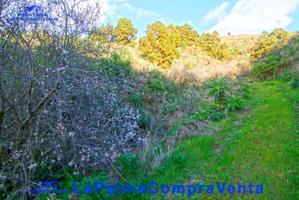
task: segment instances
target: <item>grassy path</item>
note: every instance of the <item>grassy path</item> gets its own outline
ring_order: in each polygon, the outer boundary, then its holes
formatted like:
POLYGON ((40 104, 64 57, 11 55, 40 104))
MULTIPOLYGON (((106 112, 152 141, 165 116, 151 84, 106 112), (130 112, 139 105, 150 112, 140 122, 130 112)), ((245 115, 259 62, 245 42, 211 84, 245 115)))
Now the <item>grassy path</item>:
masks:
MULTIPOLYGON (((299 122, 298 113, 299 91, 289 90, 287 84, 276 81, 270 82, 256 83, 251 86, 253 95, 251 100, 247 102, 251 108, 241 120, 237 115, 231 117, 220 124, 222 131, 213 136, 200 136, 185 140, 180 143, 177 148, 172 154, 154 173, 150 179, 154 180, 160 184, 178 184, 183 182, 187 185, 200 183, 207 184, 215 184, 216 181, 221 182, 227 182, 227 184, 247 184, 251 182, 255 184, 262 184, 264 189, 263 194, 259 194, 251 195, 247 189, 247 194, 227 194, 219 194, 215 188, 215 193, 211 195, 207 195, 205 191, 202 195, 193 195, 190 199, 262 199, 285 200, 294 200, 299 199, 298 186, 298 174, 299 156, 298 152, 299 148, 298 143, 299 122)), ((175 196, 168 196, 167 199, 187 199, 187 197, 175 196)))

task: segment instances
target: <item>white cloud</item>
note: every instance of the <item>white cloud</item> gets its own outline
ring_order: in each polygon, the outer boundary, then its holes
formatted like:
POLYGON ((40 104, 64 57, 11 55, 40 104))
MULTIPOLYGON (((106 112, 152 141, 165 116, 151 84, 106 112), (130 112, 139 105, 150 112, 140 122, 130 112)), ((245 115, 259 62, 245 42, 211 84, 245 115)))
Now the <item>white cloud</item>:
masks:
MULTIPOLYGON (((131 4, 128 0, 105 0, 109 2, 110 6, 114 8, 113 10, 122 9, 127 9, 128 11, 136 14, 136 16, 141 17, 160 17, 160 15, 155 12, 151 10, 149 10, 142 8, 136 6, 131 4)), ((115 13, 116 12, 112 13, 115 14, 115 13)))
POLYGON ((141 8, 139 9, 138 8, 136 15, 137 13, 137 16, 147 17, 151 17, 154 16, 152 17, 160 16, 153 11, 149 10, 146 10, 141 8))
POLYGON ((169 24, 168 23, 170 19, 169 17, 161 17, 159 18, 158 18, 154 21, 159 21, 165 24, 169 24))
POLYGON ((234 6, 215 26, 207 31, 213 31, 215 30, 223 34, 230 32, 233 34, 254 34, 261 33, 263 30, 270 31, 276 28, 285 28, 292 23, 292 19, 291 15, 296 9, 299 4, 299 0, 239 0, 234 6))
POLYGON ((224 16, 225 16, 227 9, 230 3, 228 2, 224 2, 215 8, 211 10, 205 15, 204 20, 206 21, 215 20, 215 19, 219 20, 224 16))
POLYGON ((125 7, 126 8, 130 11, 135 11, 135 7, 129 3, 128 2, 124 2, 123 4, 125 7))

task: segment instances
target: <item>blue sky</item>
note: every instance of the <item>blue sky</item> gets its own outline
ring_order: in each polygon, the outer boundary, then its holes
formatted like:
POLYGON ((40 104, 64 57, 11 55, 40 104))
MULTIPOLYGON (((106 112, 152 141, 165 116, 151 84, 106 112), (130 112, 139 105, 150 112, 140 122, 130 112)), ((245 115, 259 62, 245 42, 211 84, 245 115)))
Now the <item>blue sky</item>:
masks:
POLYGON ((299 0, 229 0, 225 1, 217 0, 212 0, 208 1, 202 0, 120 0, 103 0, 108 4, 107 14, 109 23, 115 24, 118 18, 122 17, 126 17, 131 19, 134 25, 138 30, 138 36, 144 35, 146 30, 146 26, 151 23, 158 20, 167 23, 179 24, 190 23, 199 33, 216 30, 222 34, 229 32, 233 34, 257 34, 264 30, 270 31, 279 27, 292 31, 299 30, 299 0))

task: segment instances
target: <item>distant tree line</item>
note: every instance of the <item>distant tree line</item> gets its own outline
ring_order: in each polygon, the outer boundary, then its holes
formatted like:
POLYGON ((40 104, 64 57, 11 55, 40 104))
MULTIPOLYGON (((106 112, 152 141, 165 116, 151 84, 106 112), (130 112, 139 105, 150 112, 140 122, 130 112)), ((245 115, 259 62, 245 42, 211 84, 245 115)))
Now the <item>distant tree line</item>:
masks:
MULTIPOLYGON (((226 44, 222 42, 218 32, 198 34, 190 24, 186 24, 178 26, 172 24, 166 25, 159 21, 158 21, 148 25, 145 37, 140 38, 138 48, 142 56, 155 64, 164 68, 169 68, 174 60, 174 59, 179 58, 178 48, 182 48, 190 46, 194 46, 200 48, 210 56, 222 61, 229 61, 233 58, 230 54, 229 48, 226 44)), ((98 28, 89 35, 89 37, 93 45, 105 45, 113 43, 120 45, 135 47, 136 43, 136 38, 137 31, 130 20, 126 18, 120 18, 115 28, 110 24, 98 28)))

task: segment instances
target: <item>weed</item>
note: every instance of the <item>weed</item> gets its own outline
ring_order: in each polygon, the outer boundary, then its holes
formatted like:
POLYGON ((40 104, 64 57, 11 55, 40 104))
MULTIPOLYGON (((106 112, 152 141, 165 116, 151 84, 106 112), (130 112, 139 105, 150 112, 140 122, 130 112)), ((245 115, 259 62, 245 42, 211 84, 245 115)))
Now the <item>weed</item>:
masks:
POLYGON ((152 91, 160 92, 162 92, 166 91, 166 87, 163 81, 159 79, 151 79, 150 81, 149 79, 148 86, 152 91))
POLYGON ((209 114, 207 110, 204 109, 199 112, 195 113, 194 118, 195 119, 201 121, 208 119, 208 114, 209 114))
POLYGON ((231 112, 231 111, 235 111, 240 110, 242 106, 242 102, 241 98, 237 97, 229 97, 227 100, 226 105, 226 109, 231 112))
POLYGON ((299 88, 299 78, 295 77, 291 80, 290 85, 292 88, 299 88))
POLYGON ((210 119, 214 121, 218 121, 225 118, 226 114, 225 113, 225 108, 223 104, 217 103, 214 102, 209 105, 209 115, 210 119))
POLYGON ((151 120, 151 116, 146 110, 142 110, 141 112, 141 116, 138 122, 139 127, 143 129, 148 129, 150 126, 151 120))
POLYGON ((119 170, 122 176, 123 176, 127 178, 133 178, 135 177, 141 173, 141 169, 143 169, 143 165, 141 161, 137 155, 132 153, 127 153, 122 155, 116 159, 114 164, 119 170))
POLYGON ((144 104, 140 95, 136 93, 133 93, 128 96, 128 100, 134 107, 138 109, 142 109, 144 106, 144 104))
POLYGON ((227 81, 223 78, 218 78, 220 79, 215 79, 210 81, 207 86, 209 91, 208 94, 209 96, 213 97, 215 102, 225 102, 226 94, 227 93, 229 89, 227 81))

